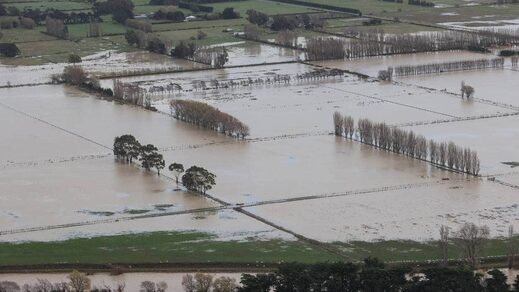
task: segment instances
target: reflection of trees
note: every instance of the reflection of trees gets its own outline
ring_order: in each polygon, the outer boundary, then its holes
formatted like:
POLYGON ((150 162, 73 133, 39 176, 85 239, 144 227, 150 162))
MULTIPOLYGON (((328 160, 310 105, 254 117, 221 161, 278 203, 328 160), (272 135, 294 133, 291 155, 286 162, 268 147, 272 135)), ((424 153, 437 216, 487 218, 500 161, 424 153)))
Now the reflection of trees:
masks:
POLYGON ((261 44, 257 43, 247 43, 247 44, 243 46, 244 51, 244 55, 254 56, 258 56, 261 54, 262 50, 261 44))

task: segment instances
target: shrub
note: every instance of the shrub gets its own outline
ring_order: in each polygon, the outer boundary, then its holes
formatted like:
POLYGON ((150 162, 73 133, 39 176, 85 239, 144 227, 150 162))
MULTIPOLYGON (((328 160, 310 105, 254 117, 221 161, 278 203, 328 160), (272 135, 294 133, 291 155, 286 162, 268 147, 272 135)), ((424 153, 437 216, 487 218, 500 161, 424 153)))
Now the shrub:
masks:
POLYGON ((20 51, 16 44, 12 43, 0 43, 0 54, 5 56, 8 57, 14 57, 20 54, 20 51))

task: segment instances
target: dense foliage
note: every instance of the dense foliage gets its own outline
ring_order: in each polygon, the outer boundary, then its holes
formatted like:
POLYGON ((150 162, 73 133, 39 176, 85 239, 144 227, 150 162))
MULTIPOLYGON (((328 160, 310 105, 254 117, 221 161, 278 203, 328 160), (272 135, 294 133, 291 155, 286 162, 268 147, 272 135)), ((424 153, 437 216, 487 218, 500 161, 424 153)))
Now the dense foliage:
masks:
POLYGON ((205 128, 220 132, 234 137, 243 138, 249 135, 249 128, 236 118, 226 113, 220 111, 216 108, 203 102, 187 100, 174 100, 169 104, 173 115, 176 119, 190 123, 205 128))

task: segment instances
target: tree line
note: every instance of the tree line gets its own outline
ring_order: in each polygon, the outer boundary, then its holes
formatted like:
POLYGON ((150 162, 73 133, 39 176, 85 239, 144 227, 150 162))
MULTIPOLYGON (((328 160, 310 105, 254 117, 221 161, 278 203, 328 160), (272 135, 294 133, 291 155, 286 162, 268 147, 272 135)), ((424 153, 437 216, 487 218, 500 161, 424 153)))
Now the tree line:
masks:
POLYGON ((485 59, 471 60, 451 62, 437 63, 426 64, 420 65, 416 65, 398 66, 393 68, 389 67, 387 71, 394 70, 394 76, 406 76, 426 74, 432 74, 446 72, 460 71, 473 70, 477 70, 491 68, 504 68, 504 58, 494 58, 492 59, 485 59))
POLYGON ((321 80, 331 78, 342 77, 345 72, 339 69, 333 69, 329 70, 325 69, 314 69, 314 70, 293 76, 286 74, 276 74, 272 76, 264 77, 235 79, 223 80, 212 79, 207 81, 201 80, 194 80, 191 84, 193 89, 184 89, 180 84, 171 82, 165 86, 161 85, 154 85, 145 90, 149 95, 178 93, 202 90, 233 89, 237 87, 246 87, 272 85, 289 84, 294 81, 300 82, 321 80))
POLYGON ((318 60, 337 59, 344 59, 346 56, 346 52, 344 46, 344 41, 340 39, 334 38, 319 38, 308 38, 306 45, 306 59, 312 61, 318 60))
MULTIPOLYGON (((139 160, 141 167, 148 172, 152 169, 156 170, 158 175, 160 175, 160 171, 165 168, 166 164, 162 154, 159 153, 157 147, 151 144, 142 145, 134 136, 126 134, 119 137, 115 137, 113 147, 113 153, 117 160, 132 164, 134 160, 139 160)), ((168 168, 174 174, 177 187, 179 190, 179 176, 184 173, 181 178, 182 185, 188 190, 204 194, 214 186, 216 177, 214 174, 203 168, 195 165, 185 170, 183 165, 179 163, 171 163, 168 168)))
POLYGON ((480 167, 480 162, 477 152, 470 149, 459 146, 452 142, 437 142, 433 140, 428 140, 421 135, 416 134, 411 130, 406 131, 395 127, 391 127, 384 123, 379 123, 373 122, 368 119, 359 119, 356 128, 353 118, 349 116, 344 116, 338 112, 334 112, 333 118, 335 135, 357 140, 357 141, 383 149, 421 160, 427 161, 446 168, 474 175, 479 175, 480 167))
POLYGON ((55 19, 49 16, 45 19, 46 30, 47 34, 63 39, 68 39, 69 35, 68 28, 64 23, 65 22, 61 19, 55 19))
POLYGON ((437 32, 429 32, 425 34, 386 34, 380 29, 367 32, 360 32, 347 30, 344 35, 354 36, 358 39, 344 43, 347 58, 356 58, 392 54, 397 54, 438 51, 476 49, 509 44, 517 41, 519 37, 516 32, 496 30, 473 32, 445 31, 437 32))
POLYGON ((135 105, 141 106, 147 109, 154 110, 151 104, 151 100, 147 94, 145 89, 140 87, 138 84, 131 83, 127 83, 123 82, 118 79, 113 79, 113 98, 117 100, 135 105))
MULTIPOLYGON (((150 292, 182 291, 189 292, 295 292, 318 291, 341 292, 408 292, 441 291, 476 292, 519 292, 519 274, 515 279, 511 279, 512 285, 507 284, 507 276, 499 270, 493 269, 483 273, 474 271, 464 266, 452 268, 434 266, 416 270, 404 266, 400 267, 389 267, 383 262, 375 258, 367 257, 361 263, 342 262, 309 264, 297 263, 283 263, 274 272, 253 274, 242 273, 239 285, 234 278, 224 276, 216 278, 208 274, 199 273, 183 275, 181 287, 170 287, 163 281, 156 282, 147 280, 141 282, 138 288, 134 287, 131 291, 150 292)), ((68 275, 68 281, 53 283, 45 279, 39 279, 33 284, 26 284, 21 287, 14 281, 0 281, 0 291, 15 292, 40 292, 44 291, 63 292, 122 292, 126 290, 126 285, 123 281, 114 285, 92 286, 90 278, 86 274, 75 271, 68 275)))
POLYGON ((222 133, 233 137, 244 138, 249 135, 249 130, 248 126, 244 124, 236 118, 226 113, 220 111, 216 108, 203 102, 184 100, 172 100, 170 104, 171 112, 174 118, 189 123, 208 129, 222 133))

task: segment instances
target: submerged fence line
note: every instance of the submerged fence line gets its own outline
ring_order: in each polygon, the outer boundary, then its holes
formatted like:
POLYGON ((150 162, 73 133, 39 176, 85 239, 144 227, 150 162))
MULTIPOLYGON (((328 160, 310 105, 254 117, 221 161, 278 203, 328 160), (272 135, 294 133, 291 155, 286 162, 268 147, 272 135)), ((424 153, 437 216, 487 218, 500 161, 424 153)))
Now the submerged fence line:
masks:
POLYGON ((389 66, 388 71, 392 71, 392 76, 406 76, 426 74, 432 74, 437 73, 458 71, 477 70, 492 68, 504 68, 504 58, 495 58, 493 59, 482 59, 462 61, 439 63, 434 63, 418 65, 398 66, 393 68, 389 66))
POLYGON ((358 141, 362 143, 435 164, 448 169, 478 176, 480 169, 480 163, 477 152, 473 151, 468 148, 461 147, 452 142, 437 142, 433 140, 428 140, 421 135, 416 134, 412 131, 391 127, 384 123, 375 123, 367 119, 359 119, 356 127, 353 117, 348 116, 344 116, 338 112, 334 112, 333 118, 335 135, 358 141))

